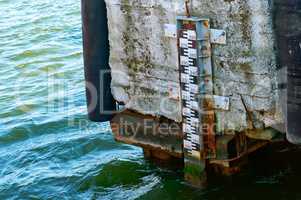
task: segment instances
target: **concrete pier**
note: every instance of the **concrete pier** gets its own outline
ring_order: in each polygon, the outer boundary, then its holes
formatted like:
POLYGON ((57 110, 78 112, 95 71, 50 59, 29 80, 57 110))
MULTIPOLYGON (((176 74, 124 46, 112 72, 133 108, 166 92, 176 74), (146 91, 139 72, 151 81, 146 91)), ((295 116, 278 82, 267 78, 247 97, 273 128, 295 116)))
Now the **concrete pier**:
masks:
MULTIPOLYGON (((112 128, 116 141, 143 147, 145 157, 163 161, 179 160, 183 165, 185 179, 193 185, 200 187, 207 184, 207 172, 212 171, 219 174, 229 175, 237 173, 248 163, 248 155, 276 141, 287 139, 294 144, 300 143, 300 94, 301 60, 300 19, 301 0, 280 1, 252 0, 222 1, 218 0, 180 1, 157 0, 153 1, 135 0, 105 0, 110 49, 106 49, 110 52, 109 62, 112 79, 110 88, 113 97, 110 101, 109 105, 117 104, 117 113, 111 121, 112 128)), ((103 93, 99 98, 106 98, 103 93)), ((108 88, 108 82, 104 85, 108 88)))

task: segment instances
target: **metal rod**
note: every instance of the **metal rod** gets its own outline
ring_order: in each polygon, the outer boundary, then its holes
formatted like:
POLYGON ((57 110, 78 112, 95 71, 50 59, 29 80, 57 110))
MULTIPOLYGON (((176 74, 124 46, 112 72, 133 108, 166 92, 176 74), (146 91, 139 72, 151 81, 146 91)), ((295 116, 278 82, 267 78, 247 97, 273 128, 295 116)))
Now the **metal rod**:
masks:
POLYGON ((189 6, 190 0, 185 0, 185 6, 186 12, 186 16, 189 17, 191 16, 189 6))

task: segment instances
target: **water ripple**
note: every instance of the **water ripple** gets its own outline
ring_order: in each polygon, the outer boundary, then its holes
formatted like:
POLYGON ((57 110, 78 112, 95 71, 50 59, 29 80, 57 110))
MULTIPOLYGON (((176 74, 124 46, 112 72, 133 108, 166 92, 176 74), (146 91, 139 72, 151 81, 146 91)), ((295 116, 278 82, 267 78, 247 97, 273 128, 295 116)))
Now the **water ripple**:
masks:
MULTIPOLYGON (((0 17, 0 93, 0 199, 73 199, 77 197, 84 199, 91 199, 98 191, 82 192, 80 184, 92 181, 94 176, 101 177, 103 168, 120 159, 131 160, 141 160, 141 150, 114 142, 108 124, 96 124, 88 122, 86 118, 82 49, 80 7, 80 2, 72 0, 33 1, 17 0, 0 0, 0 7, 5 10, 5 14, 0 17)), ((107 198, 119 189, 110 189, 100 195, 107 198)), ((99 186, 91 184, 92 189, 99 186)))

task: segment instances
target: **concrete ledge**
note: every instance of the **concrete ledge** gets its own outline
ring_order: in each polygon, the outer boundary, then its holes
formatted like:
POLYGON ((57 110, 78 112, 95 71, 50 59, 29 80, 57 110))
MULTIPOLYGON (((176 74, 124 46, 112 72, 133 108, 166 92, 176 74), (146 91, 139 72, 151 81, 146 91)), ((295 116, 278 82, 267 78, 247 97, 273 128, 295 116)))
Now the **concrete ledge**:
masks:
POLYGON ((131 111, 127 110, 115 116, 111 122, 112 130, 113 130, 114 136, 117 141, 142 147, 144 149, 150 150, 154 152, 164 152, 168 154, 173 157, 182 158, 183 156, 182 146, 183 136, 181 124, 172 121, 162 117, 158 118, 152 116, 144 115, 131 111))

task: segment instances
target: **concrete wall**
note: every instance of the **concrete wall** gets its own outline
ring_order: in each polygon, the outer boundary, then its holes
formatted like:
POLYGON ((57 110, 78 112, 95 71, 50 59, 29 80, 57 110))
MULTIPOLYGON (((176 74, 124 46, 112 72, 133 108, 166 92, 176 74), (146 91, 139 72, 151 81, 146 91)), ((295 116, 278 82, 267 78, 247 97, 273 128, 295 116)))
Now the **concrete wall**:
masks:
MULTIPOLYGON (((282 115, 278 100, 276 58, 271 6, 267 0, 191 0, 191 10, 193 16, 210 18, 212 28, 223 29, 227 31, 227 45, 213 45, 214 82, 215 84, 214 91, 216 95, 231 97, 230 111, 216 111, 217 131, 231 130, 240 131, 247 129, 262 128, 283 122, 282 115)), ((144 114, 163 116, 176 121, 181 122, 181 113, 177 45, 176 38, 165 37, 164 24, 176 24, 176 15, 184 15, 184 0, 173 1, 169 0, 106 0, 108 12, 109 31, 111 52, 110 63, 112 70, 112 93, 116 100, 126 103, 126 107, 144 114)))

